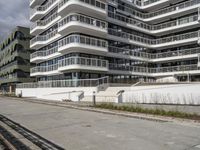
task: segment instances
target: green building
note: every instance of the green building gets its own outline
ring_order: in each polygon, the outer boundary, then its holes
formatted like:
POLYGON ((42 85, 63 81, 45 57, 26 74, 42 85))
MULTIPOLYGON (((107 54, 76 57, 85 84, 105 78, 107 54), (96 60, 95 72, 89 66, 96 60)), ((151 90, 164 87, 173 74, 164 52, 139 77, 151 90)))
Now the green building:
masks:
POLYGON ((34 51, 30 49, 30 40, 31 38, 30 33, 30 29, 25 27, 17 26, 7 38, 1 42, 0 47, 0 88, 1 92, 14 92, 17 83, 29 82, 33 82, 34 80, 35 79, 30 77, 30 68, 34 65, 30 63, 30 54, 34 51))

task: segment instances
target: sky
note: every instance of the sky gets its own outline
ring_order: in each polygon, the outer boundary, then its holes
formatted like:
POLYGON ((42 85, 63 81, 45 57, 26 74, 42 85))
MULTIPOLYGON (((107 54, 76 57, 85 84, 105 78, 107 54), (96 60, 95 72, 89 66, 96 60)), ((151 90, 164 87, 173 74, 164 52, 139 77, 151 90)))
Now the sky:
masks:
POLYGON ((17 26, 22 26, 29 27, 30 23, 29 22, 29 0, 0 0, 0 41, 6 37, 12 30, 14 28, 17 26))

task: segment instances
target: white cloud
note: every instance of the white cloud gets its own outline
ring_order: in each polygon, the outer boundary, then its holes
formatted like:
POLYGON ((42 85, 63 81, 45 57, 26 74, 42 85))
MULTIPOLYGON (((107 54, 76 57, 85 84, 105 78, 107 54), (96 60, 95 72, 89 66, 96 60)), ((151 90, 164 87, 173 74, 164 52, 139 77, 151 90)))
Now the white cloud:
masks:
POLYGON ((24 26, 29 27, 30 24, 29 19, 29 0, 0 0, 0 11, 1 9, 0 16, 0 37, 4 37, 3 38, 9 34, 11 30, 17 26, 24 26))

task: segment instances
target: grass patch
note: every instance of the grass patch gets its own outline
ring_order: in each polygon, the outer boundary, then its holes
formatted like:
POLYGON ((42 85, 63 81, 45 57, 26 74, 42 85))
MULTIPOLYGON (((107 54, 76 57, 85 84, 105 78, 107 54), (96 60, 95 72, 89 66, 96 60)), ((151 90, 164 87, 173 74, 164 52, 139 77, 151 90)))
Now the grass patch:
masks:
POLYGON ((119 105, 111 103, 98 103, 100 104, 95 104, 97 105, 93 107, 113 110, 117 110, 131 112, 147 114, 163 116, 172 117, 183 118, 185 119, 200 120, 200 115, 199 115, 195 113, 187 113, 176 110, 166 110, 159 108, 154 108, 156 109, 150 108, 142 108, 144 107, 129 105, 131 106, 125 105, 119 105))
POLYGON ((14 94, 6 93, 5 94, 1 94, 0 96, 11 97, 18 97, 14 94))

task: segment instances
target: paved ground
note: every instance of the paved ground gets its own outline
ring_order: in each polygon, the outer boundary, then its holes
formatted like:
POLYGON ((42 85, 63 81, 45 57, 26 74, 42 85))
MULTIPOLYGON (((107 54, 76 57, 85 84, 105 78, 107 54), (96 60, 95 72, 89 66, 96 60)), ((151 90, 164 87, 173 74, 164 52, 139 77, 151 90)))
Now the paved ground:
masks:
POLYGON ((68 150, 148 150, 200 150, 200 126, 186 125, 169 122, 157 122, 111 115, 66 108, 20 101, 10 100, 7 98, 0 98, 0 114, 1 114, 19 123, 36 133, 68 150))

